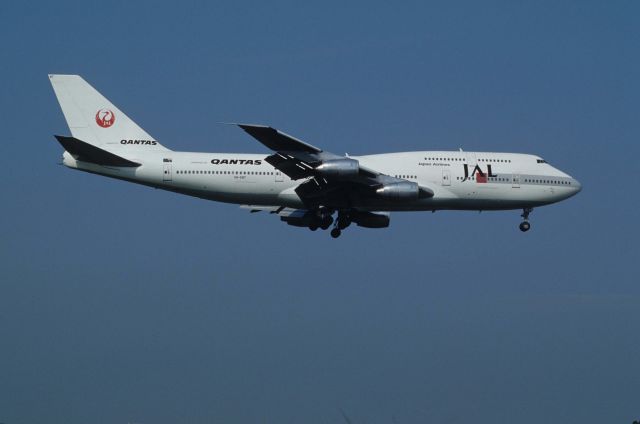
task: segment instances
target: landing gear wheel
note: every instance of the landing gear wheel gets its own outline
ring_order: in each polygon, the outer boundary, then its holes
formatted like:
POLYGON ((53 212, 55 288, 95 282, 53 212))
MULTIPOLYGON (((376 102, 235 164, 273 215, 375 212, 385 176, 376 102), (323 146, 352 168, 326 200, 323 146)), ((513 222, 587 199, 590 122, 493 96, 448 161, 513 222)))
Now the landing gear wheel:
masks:
POLYGON ((335 227, 331 230, 330 234, 332 238, 338 238, 341 234, 341 230, 339 228, 335 227))
POLYGON ((316 225, 310 225, 309 228, 312 231, 316 231, 319 227, 316 225))
POLYGON ((530 224, 528 221, 524 221, 519 225, 519 229, 523 232, 527 232, 530 228, 530 224))

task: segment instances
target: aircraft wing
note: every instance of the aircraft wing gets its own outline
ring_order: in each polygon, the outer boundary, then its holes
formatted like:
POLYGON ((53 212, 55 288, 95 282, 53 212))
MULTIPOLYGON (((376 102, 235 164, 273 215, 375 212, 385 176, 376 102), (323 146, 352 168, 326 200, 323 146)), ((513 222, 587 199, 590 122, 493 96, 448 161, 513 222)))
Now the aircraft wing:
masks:
POLYGON ((278 130, 267 126, 242 124, 236 124, 253 137, 270 149, 276 151, 295 151, 315 153, 319 153, 323 151, 316 147, 306 143, 296 138, 278 130))
POLYGON ((306 179, 294 190, 308 206, 350 204, 354 197, 387 197, 398 200, 403 199, 433 196, 433 191, 426 187, 420 187, 414 182, 393 177, 361 165, 358 160, 345 156, 340 156, 323 150, 269 126, 242 124, 237 125, 275 153, 264 160, 294 180, 306 179))
MULTIPOLYGON (((339 156, 332 153, 323 151, 319 148, 298 139, 274 128, 266 126, 243 124, 236 124, 257 140, 276 153, 266 159, 268 163, 275 167, 294 180, 305 178, 317 174, 316 170, 324 161, 345 159, 345 157, 339 156)), ((375 178, 379 173, 360 166, 359 172, 363 177, 375 178)))

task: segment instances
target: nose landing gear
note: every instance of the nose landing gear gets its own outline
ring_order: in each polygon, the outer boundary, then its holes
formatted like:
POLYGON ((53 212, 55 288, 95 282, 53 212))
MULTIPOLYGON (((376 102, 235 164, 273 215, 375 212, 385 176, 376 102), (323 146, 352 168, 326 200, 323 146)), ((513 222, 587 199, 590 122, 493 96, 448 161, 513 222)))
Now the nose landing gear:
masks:
POLYGON ((531 226, 528 220, 529 216, 529 215, 533 210, 533 208, 524 208, 521 216, 524 220, 520 223, 519 228, 522 232, 528 232, 531 226))

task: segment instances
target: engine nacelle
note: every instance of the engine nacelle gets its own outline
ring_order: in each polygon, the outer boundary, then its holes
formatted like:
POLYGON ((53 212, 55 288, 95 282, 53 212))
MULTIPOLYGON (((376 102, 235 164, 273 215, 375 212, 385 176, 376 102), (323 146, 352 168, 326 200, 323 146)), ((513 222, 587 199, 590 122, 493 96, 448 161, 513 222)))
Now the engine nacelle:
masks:
POLYGON ((420 195, 420 189, 417 183, 408 181, 400 181, 402 182, 389 183, 376 190, 377 195, 384 198, 396 200, 410 200, 417 199, 420 195))
POLYGON ((314 169, 321 175, 327 177, 341 178, 357 176, 359 172, 359 163, 357 160, 349 158, 343 158, 341 159, 333 159, 324 161, 317 167, 314 169))
POLYGON ((312 224, 315 220, 315 215, 312 211, 299 209, 293 211, 286 215, 281 216, 280 219, 290 225, 301 227, 307 227, 312 224))
POLYGON ((384 228, 388 227, 390 223, 390 219, 389 214, 382 213, 362 212, 359 211, 350 216, 351 221, 355 223, 359 226, 369 228, 384 228))
POLYGON ((310 210, 298 209, 281 216, 280 219, 290 225, 300 227, 313 227, 317 228, 319 227, 324 228, 328 227, 332 224, 333 220, 331 216, 332 212, 325 209, 317 210, 310 210))

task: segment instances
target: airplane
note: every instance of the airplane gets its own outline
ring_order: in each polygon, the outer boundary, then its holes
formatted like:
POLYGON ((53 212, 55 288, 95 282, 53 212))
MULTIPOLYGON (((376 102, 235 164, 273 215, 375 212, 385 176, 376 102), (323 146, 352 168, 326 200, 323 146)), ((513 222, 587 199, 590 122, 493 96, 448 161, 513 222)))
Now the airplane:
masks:
POLYGON ((530 229, 529 215, 534 208, 559 202, 580 193, 582 186, 576 179, 552 166, 539 156, 527 154, 456 151, 420 151, 354 156, 333 154, 269 126, 246 124, 235 124, 273 152, 272 154, 206 153, 172 151, 162 145, 78 75, 48 75, 72 136, 54 136, 64 149, 62 163, 69 168, 209 200, 238 204, 252 212, 267 211, 278 216, 287 224, 312 230, 332 228, 329 234, 335 239, 351 224, 368 228, 385 228, 390 225, 390 212, 412 211, 470 210, 475 211, 522 210, 519 228, 523 233, 530 229))

